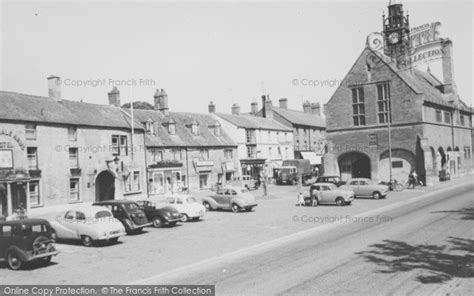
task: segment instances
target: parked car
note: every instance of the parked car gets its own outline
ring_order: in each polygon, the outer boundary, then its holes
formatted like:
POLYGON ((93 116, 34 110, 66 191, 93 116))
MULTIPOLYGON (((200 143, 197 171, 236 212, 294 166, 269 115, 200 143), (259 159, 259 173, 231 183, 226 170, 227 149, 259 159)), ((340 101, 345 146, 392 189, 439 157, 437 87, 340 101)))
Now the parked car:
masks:
POLYGON ((150 200, 142 200, 136 202, 146 215, 148 220, 152 222, 154 227, 158 228, 164 225, 175 226, 182 218, 182 214, 172 207, 168 206, 160 207, 160 205, 150 200))
POLYGON ((227 186, 217 190, 216 193, 207 197, 203 197, 203 203, 204 207, 208 210, 225 209, 230 209, 234 212, 238 212, 242 210, 250 211, 258 205, 253 195, 245 188, 239 187, 227 186))
POLYGON ((243 175, 240 177, 234 177, 230 183, 231 186, 240 186, 245 188, 248 190, 256 190, 259 188, 259 184, 258 180, 253 179, 250 175, 243 175))
POLYGON ((51 227, 48 221, 43 219, 21 219, 23 220, 4 221, 0 222, 0 259, 7 260, 7 266, 13 270, 18 270, 22 268, 25 263, 36 261, 43 265, 47 265, 51 261, 52 257, 60 253, 55 247, 51 227))
POLYGON ((125 228, 127 234, 137 233, 143 230, 144 227, 147 227, 153 225, 148 220, 144 212, 140 208, 136 202, 127 200, 110 200, 104 201, 97 202, 92 205, 102 206, 108 208, 112 212, 113 216, 121 222, 125 228))
POLYGON ((355 197, 372 197, 375 199, 384 198, 388 195, 389 187, 385 185, 376 184, 371 180, 367 178, 355 178, 353 179, 349 179, 344 187, 351 189, 355 193, 355 197))
POLYGON ((346 182, 342 181, 340 177, 338 176, 322 176, 318 177, 315 183, 332 183, 339 187, 346 184, 346 182))
POLYGON ((196 198, 191 195, 182 194, 176 195, 166 196, 166 200, 168 204, 182 214, 181 222, 185 222, 191 219, 197 221, 203 217, 204 217, 206 210, 202 204, 198 202, 196 198))
POLYGON ((83 206, 81 207, 67 210, 64 215, 58 216, 55 220, 49 221, 53 230, 53 236, 56 239, 71 240, 81 240, 83 245, 89 247, 95 242, 102 241, 116 242, 118 239, 126 234, 125 229, 121 222, 114 217, 111 211, 104 207, 98 206, 83 206))
POLYGON ((314 204, 315 205, 326 203, 335 203, 339 206, 350 205, 353 200, 355 195, 353 191, 339 188, 333 183, 316 183, 310 186, 310 195, 305 197, 305 205, 313 205, 313 200, 316 196, 320 196, 318 197, 314 204), (318 195, 316 191, 320 191, 318 195))

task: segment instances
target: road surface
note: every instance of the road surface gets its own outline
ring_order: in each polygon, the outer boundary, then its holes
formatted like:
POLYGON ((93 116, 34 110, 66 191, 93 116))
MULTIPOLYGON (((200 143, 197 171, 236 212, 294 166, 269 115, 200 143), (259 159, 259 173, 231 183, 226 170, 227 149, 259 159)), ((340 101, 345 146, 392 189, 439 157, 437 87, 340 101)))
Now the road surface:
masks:
POLYGON ((217 295, 400 295, 471 295, 474 288, 474 187, 471 182, 464 186, 448 192, 434 193, 428 198, 418 200, 396 208, 369 216, 360 217, 352 216, 345 222, 343 217, 337 225, 295 241, 282 242, 264 251, 218 261, 163 277, 151 277, 140 282, 144 284, 215 284, 217 295))

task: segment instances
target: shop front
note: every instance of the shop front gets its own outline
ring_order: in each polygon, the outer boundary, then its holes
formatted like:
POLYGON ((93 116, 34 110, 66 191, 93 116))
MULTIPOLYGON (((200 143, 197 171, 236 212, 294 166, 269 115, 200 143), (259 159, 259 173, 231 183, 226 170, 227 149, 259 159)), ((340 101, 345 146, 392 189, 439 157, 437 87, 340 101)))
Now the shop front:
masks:
POLYGON ((228 182, 232 181, 233 178, 235 174, 235 167, 234 162, 230 161, 228 161, 222 163, 222 168, 223 174, 225 177, 224 181, 227 183, 228 182))
POLYGON ((30 177, 28 173, 23 171, 16 171, 10 170, 8 171, 2 171, 0 174, 0 215, 4 217, 10 216, 14 213, 22 210, 27 211, 30 207, 30 195, 29 197, 30 189, 30 177))
MULTIPOLYGON (((205 160, 207 161, 194 161, 194 166, 197 174, 199 178, 199 189, 203 190, 204 189, 210 189, 212 185, 212 174, 214 170, 215 172, 214 166, 214 162, 209 160, 205 160)), ((222 173, 218 173, 218 177, 216 181, 219 182, 219 178, 220 178, 222 183, 222 173)))
POLYGON ((149 192, 150 196, 155 195, 160 195, 172 193, 184 192, 188 190, 186 173, 183 167, 183 163, 179 162, 162 161, 148 167, 149 192))
POLYGON ((264 169, 266 160, 264 159, 242 159, 241 162, 242 175, 250 175, 252 179, 257 180, 259 180, 259 177, 264 175, 264 169))

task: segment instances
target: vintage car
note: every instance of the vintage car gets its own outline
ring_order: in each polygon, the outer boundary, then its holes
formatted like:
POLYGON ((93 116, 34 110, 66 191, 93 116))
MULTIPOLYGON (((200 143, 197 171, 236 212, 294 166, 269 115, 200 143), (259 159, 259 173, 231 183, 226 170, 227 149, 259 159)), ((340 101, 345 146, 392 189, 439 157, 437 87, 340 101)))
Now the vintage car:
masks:
POLYGON ((317 206, 318 204, 331 203, 335 203, 339 206, 350 205, 354 198, 354 192, 350 190, 346 190, 339 188, 333 183, 316 183, 310 186, 309 196, 304 197, 305 205, 310 205, 317 206))
POLYGON ((173 195, 169 195, 165 197, 167 204, 175 209, 182 214, 181 222, 185 222, 190 220, 197 221, 202 218, 205 214, 206 210, 203 205, 198 202, 194 196, 185 194, 175 194, 173 195))
POLYGON ((259 182, 251 177, 250 175, 243 175, 240 177, 234 177, 230 183, 230 185, 235 186, 243 187, 247 189, 248 190, 257 190, 259 187, 259 182))
POLYGON ((346 182, 342 181, 340 177, 341 176, 321 176, 317 178, 315 183, 332 183, 339 187, 346 184, 346 182))
POLYGON ((250 211, 258 205, 254 197, 246 188, 231 186, 227 186, 217 190, 215 194, 202 198, 204 207, 208 210, 229 209, 236 213, 242 210, 250 211))
POLYGON ((55 220, 49 221, 53 230, 53 236, 55 239, 66 240, 81 240, 83 245, 89 247, 95 242, 102 241, 116 242, 121 237, 126 235, 125 229, 121 222, 115 218, 113 216, 112 212, 106 208, 101 206, 83 206, 68 210, 62 215, 56 217, 55 220))
POLYGON ((344 187, 354 191, 356 197, 372 197, 375 199, 383 198, 387 196, 389 189, 387 185, 376 184, 371 180, 367 178, 352 178, 354 179, 349 179, 344 187))
POLYGON ((43 265, 47 265, 51 261, 52 257, 60 253, 55 247, 51 227, 48 221, 43 219, 21 219, 23 220, 4 221, 0 222, 0 259, 5 259, 9 268, 13 270, 21 269, 25 263, 32 262, 37 262, 43 265))
POLYGON ((143 228, 153 225, 148 220, 144 212, 140 208, 136 202, 128 200, 109 200, 107 201, 102 201, 94 203, 93 205, 103 206, 110 210, 115 218, 119 220, 124 226, 127 234, 131 234, 141 232, 143 228))
POLYGON ((159 203, 148 200, 140 200, 142 201, 137 201, 137 203, 141 209, 146 213, 147 219, 153 223, 153 227, 158 228, 164 225, 175 226, 182 218, 182 214, 174 208, 170 206, 166 206, 160 207, 159 203))

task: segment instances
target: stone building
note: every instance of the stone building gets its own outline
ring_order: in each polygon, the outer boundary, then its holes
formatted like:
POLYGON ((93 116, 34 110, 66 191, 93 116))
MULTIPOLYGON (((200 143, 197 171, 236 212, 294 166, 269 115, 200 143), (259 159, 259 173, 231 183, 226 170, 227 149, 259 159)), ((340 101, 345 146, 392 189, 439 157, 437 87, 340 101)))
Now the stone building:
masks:
POLYGON ((186 191, 192 192, 198 190, 211 188, 213 184, 231 180, 233 176, 237 174, 238 160, 236 150, 237 146, 233 141, 221 128, 219 121, 207 114, 176 112, 170 112, 168 106, 168 96, 163 89, 156 91, 154 97, 155 101, 153 110, 133 110, 134 118, 142 123, 146 129, 146 150, 148 185, 148 192, 151 197, 175 192, 186 191))
POLYGON ((120 98, 118 90, 108 98, 113 105, 99 105, 66 100, 61 97, 60 82, 59 77, 48 77, 49 83, 49 97, 44 97, 4 91, 0 92, 0 213, 4 216, 10 215, 21 206, 31 213, 57 209, 71 204, 84 203, 107 199, 136 199, 146 197, 145 160, 144 154, 136 153, 132 147, 144 146, 144 130, 137 121, 133 134, 131 128, 131 118, 119 108, 120 98))
POLYGON ((239 174, 244 175, 249 175, 256 179, 260 176, 265 176, 272 178, 277 172, 282 165, 283 160, 293 159, 293 134, 292 129, 284 125, 273 119, 259 117, 249 114, 240 114, 240 105, 234 104, 232 107, 232 114, 216 113, 216 108, 212 101, 209 105, 209 112, 215 119, 219 121, 222 128, 227 134, 232 135, 232 139, 237 143, 237 153, 240 164, 238 167, 239 174))
POLYGON ((413 36, 410 32, 408 18, 404 15, 402 4, 390 4, 388 18, 384 17, 383 34, 368 35, 367 45, 325 107, 327 129, 328 155, 325 159, 325 169, 327 174, 341 174, 343 179, 354 177, 367 177, 377 180, 388 181, 391 177, 404 182, 411 170, 416 170, 419 176, 426 176, 427 183, 437 182, 439 173, 447 171, 453 176, 464 173, 472 168, 472 110, 459 97, 455 85, 452 55, 452 42, 448 39, 431 38, 429 44, 415 44, 413 36), (417 60, 423 50, 427 50, 425 46, 430 46, 433 55, 439 53, 440 57, 421 63, 417 60), (430 70, 437 64, 440 68, 441 77, 436 77, 430 70))
MULTIPOLYGON (((322 171, 322 159, 325 149, 325 132, 326 126, 324 118, 321 115, 321 108, 320 103, 311 103, 308 101, 303 102, 303 111, 289 109, 287 97, 279 99, 279 107, 273 106, 272 101, 266 96, 262 96, 262 109, 257 112, 255 116, 271 118, 293 130, 294 159, 309 159, 313 168, 322 171)), ((258 110, 257 102, 251 102, 252 113, 258 110)))

